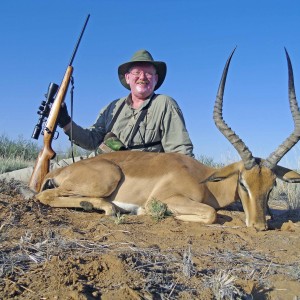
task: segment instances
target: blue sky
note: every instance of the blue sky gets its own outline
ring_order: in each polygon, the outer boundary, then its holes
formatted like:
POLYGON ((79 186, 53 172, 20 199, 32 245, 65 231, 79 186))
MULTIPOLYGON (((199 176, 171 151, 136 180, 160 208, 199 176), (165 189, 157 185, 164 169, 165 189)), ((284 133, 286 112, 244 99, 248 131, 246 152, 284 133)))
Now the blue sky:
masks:
MULTIPOLYGON (((238 0, 216 1, 187 0, 183 1, 175 0, 134 1, 128 0, 43 1, 33 0, 19 1, 7 0, 0 3, 1 62, 0 99, 0 134, 4 133, 13 139, 21 136, 29 140, 38 118, 36 111, 51 81, 60 84, 76 42, 87 15, 91 16, 74 62, 75 93, 74 106, 74 121, 86 128, 94 122, 100 109, 111 101, 127 94, 127 90, 119 83, 116 67, 129 60, 136 50, 148 49, 155 59, 165 61, 168 67, 166 80, 158 92, 168 94, 178 102, 184 114, 188 130, 194 145, 196 157, 202 154, 221 161, 237 157, 236 151, 216 128, 212 118, 213 105, 225 62, 233 48, 237 46, 229 71, 224 100, 224 118, 229 125, 244 141, 256 157, 267 157, 293 131, 293 123, 289 109, 287 89, 287 68, 284 47, 288 50, 293 64, 296 90, 300 85, 300 2, 289 0, 244 1, 238 0)), ((298 168, 299 146, 297 145, 281 160, 280 165, 298 168)), ((60 128, 60 138, 52 143, 54 150, 61 150, 70 144, 60 128)), ((70 106, 69 93, 65 101, 70 106)))

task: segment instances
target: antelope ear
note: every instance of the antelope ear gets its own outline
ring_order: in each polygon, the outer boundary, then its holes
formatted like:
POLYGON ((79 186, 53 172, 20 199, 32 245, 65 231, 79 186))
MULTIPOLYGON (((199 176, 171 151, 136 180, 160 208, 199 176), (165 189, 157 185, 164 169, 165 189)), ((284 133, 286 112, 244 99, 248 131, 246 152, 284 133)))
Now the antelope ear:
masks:
POLYGON ((300 181, 300 174, 290 169, 283 167, 277 165, 277 166, 274 167, 273 170, 276 176, 280 179, 287 182, 294 183, 299 183, 300 181))
POLYGON ((211 175, 207 178, 202 181, 201 182, 201 183, 210 182, 216 182, 221 181, 234 175, 239 173, 240 169, 239 165, 236 163, 229 165, 224 167, 217 170, 211 175))

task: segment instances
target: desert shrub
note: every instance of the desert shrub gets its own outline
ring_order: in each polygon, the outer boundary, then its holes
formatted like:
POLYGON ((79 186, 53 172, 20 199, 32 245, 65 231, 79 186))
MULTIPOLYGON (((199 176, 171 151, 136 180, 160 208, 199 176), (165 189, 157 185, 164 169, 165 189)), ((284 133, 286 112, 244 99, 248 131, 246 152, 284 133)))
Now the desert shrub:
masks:
POLYGON ((22 159, 26 161, 35 160, 37 157, 40 150, 39 146, 35 143, 29 140, 25 140, 22 136, 19 136, 16 140, 8 138, 4 133, 0 137, 0 157, 13 159, 14 158, 22 159))
POLYGON ((75 158, 76 157, 80 157, 87 158, 92 152, 93 151, 86 150, 74 144, 72 148, 71 146, 66 149, 62 150, 59 149, 55 151, 56 153, 56 155, 55 160, 58 161, 62 159, 67 159, 72 157, 72 151, 75 158))
POLYGON ((124 214, 122 214, 119 212, 118 211, 114 217, 114 220, 115 224, 120 225, 120 224, 124 224, 126 221, 126 215, 124 214))
MULTIPOLYGON (((0 135, 0 174, 16 170, 30 166, 33 166, 37 158, 41 148, 36 142, 24 139, 21 135, 18 139, 11 139, 4 134, 0 135)), ((76 145, 72 147, 67 148, 67 150, 61 151, 60 150, 56 151, 56 155, 55 160, 58 161, 62 159, 72 158, 72 148, 74 157, 82 156, 80 157, 86 158, 90 155, 91 151, 85 150, 76 145)))
POLYGON ((17 170, 28 167, 33 165, 33 161, 25 161, 24 159, 20 158, 6 158, 0 157, 0 174, 2 174, 6 172, 10 172, 16 170, 17 170))
POLYGON ((35 143, 31 141, 25 139, 21 136, 15 140, 8 138, 4 133, 0 137, 0 173, 3 173, 19 169, 24 168, 28 166, 33 165, 33 163, 37 157, 40 150, 39 146, 35 143))
POLYGON ((288 183, 284 181, 280 180, 277 180, 276 185, 276 187, 274 188, 270 197, 278 200, 282 200, 286 201, 289 210, 290 209, 299 209, 300 207, 300 188, 299 184, 295 183, 288 183))
POLYGON ((235 299, 237 300, 248 299, 247 295, 245 294, 243 290, 236 285, 237 278, 229 272, 225 271, 226 270, 222 270, 210 277, 206 283, 212 290, 216 300, 230 300, 235 299))
POLYGON ((173 214, 168 209, 167 205, 158 200, 154 198, 147 203, 147 211, 156 222, 158 222, 169 216, 173 214))
POLYGON ((197 160, 202 163, 208 166, 215 168, 220 168, 224 166, 224 163, 217 162, 212 158, 205 155, 199 155, 201 156, 197 157, 197 160))

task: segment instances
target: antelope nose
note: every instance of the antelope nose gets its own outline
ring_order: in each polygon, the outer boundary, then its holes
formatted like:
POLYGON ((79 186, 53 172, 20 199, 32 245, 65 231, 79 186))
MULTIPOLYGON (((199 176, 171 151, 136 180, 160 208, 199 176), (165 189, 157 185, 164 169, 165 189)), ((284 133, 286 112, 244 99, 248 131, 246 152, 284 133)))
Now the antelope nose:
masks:
POLYGON ((266 223, 258 223, 251 225, 258 231, 263 231, 268 230, 268 227, 266 223))

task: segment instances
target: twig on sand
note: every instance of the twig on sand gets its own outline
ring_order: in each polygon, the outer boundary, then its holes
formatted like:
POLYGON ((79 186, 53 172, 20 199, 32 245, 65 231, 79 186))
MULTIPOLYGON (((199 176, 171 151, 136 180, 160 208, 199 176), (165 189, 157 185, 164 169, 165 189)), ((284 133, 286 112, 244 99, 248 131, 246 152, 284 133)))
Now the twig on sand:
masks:
POLYGON ((26 287, 11 280, 7 278, 4 278, 4 280, 16 285, 22 288, 23 289, 24 289, 29 292, 35 294, 36 294, 34 291, 28 288, 26 288, 26 287))

